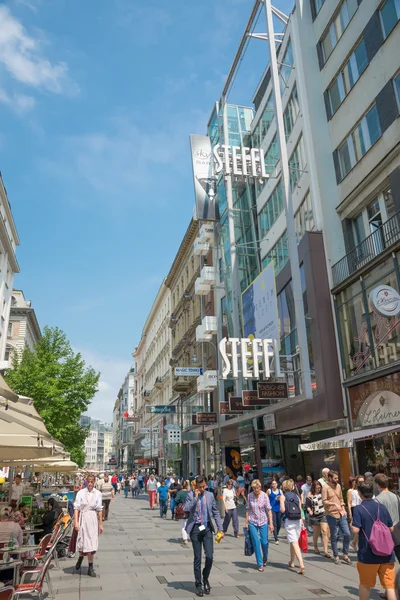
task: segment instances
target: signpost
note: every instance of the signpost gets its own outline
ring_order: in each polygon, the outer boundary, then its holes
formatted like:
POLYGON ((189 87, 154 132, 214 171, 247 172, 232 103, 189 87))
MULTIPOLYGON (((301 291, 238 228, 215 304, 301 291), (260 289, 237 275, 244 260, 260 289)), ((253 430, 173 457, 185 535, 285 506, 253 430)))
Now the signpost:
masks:
POLYGON ((258 398, 261 399, 283 400, 288 398, 288 388, 287 383, 283 382, 257 382, 257 388, 258 398))
POLYGON ((202 425, 208 425, 217 423, 217 413, 211 412, 201 412, 197 413, 196 418, 197 424, 202 425))

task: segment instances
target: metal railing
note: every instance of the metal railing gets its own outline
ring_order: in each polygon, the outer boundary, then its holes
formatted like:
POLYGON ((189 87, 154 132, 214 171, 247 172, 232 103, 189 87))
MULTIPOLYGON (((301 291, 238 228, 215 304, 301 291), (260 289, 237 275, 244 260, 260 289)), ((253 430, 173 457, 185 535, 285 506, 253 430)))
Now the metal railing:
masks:
POLYGON ((380 254, 400 240, 400 212, 389 219, 340 260, 332 266, 333 281, 333 285, 336 286, 360 269, 365 266, 380 254))

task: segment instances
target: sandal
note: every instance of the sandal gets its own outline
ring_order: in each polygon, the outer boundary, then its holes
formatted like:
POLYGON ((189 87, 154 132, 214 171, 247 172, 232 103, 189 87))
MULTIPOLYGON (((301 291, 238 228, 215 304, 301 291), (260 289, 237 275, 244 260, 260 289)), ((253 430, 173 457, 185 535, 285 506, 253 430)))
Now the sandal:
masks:
POLYGON ((266 567, 267 565, 267 560, 266 558, 263 562, 263 566, 266 567))
POLYGON ((333 557, 332 556, 330 553, 324 553, 323 556, 328 559, 331 560, 332 560, 333 557))
POLYGON ((318 549, 314 549, 313 553, 318 555, 322 553, 318 550, 318 549))
POLYGON ((305 567, 301 567, 297 572, 297 574, 301 575, 304 574, 305 570, 305 567))
POLYGON ((259 567, 258 568, 259 573, 260 572, 264 572, 264 568, 265 567, 261 566, 259 567))
POLYGON ((289 564, 288 562, 290 568, 294 569, 295 568, 295 564, 290 562, 289 560, 289 564))
POLYGON ((351 565, 352 564, 350 558, 347 556, 343 556, 342 558, 342 562, 348 565, 351 565))

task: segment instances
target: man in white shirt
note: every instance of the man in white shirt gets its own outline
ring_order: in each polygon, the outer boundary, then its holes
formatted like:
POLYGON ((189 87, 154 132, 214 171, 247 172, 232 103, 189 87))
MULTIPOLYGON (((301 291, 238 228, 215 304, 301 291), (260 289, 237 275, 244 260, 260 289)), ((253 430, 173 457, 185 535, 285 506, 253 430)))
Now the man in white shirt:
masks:
POLYGON ((11 498, 11 504, 14 505, 19 505, 19 504, 24 493, 24 485, 22 482, 21 476, 22 475, 18 474, 15 476, 15 480, 12 485, 11 498))

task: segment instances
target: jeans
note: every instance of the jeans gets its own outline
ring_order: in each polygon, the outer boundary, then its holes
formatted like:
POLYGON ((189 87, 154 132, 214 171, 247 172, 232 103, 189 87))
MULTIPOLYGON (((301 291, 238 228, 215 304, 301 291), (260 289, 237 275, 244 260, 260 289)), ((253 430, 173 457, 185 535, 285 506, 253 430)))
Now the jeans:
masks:
POLYGON ((230 522, 232 519, 234 535, 238 537, 239 531, 239 522, 238 517, 237 510, 235 507, 234 509, 230 509, 226 510, 225 516, 223 524, 223 529, 224 533, 226 533, 229 527, 230 522))
POLYGON ((350 539, 351 537, 347 519, 347 517, 342 515, 339 519, 329 515, 326 515, 327 521, 330 529, 332 550, 335 558, 338 557, 338 545, 339 529, 343 535, 343 555, 347 556, 348 555, 350 539))
POLYGON ((272 511, 273 522, 274 528, 274 538, 276 542, 278 539, 278 535, 281 528, 282 520, 282 516, 281 512, 278 512, 272 511))
POLYGON ((170 507, 172 515, 172 517, 174 516, 175 512, 175 506, 176 506, 175 502, 175 498, 171 496, 170 501, 170 507))
POLYGON ((263 566, 263 561, 266 561, 268 558, 268 547, 269 543, 268 538, 268 523, 260 526, 249 522, 249 531, 256 557, 257 565, 259 567, 263 566))
POLYGON ((129 487, 127 486, 125 486, 124 491, 125 496, 127 499, 129 492, 129 487))
POLYGON ((132 493, 132 497, 134 498, 138 496, 139 489, 137 488, 139 487, 135 487, 131 489, 132 493))
POLYGON ((213 562, 213 534, 208 524, 204 531, 199 531, 199 525, 195 524, 190 535, 194 554, 194 574, 196 587, 202 586, 202 575, 204 580, 208 580, 213 562), (205 557, 206 555, 205 566, 202 573, 201 572, 202 551, 202 547, 204 547, 205 557))
POLYGON ((160 498, 159 502, 160 512, 160 517, 162 517, 167 514, 168 504, 168 500, 161 500, 160 498))

